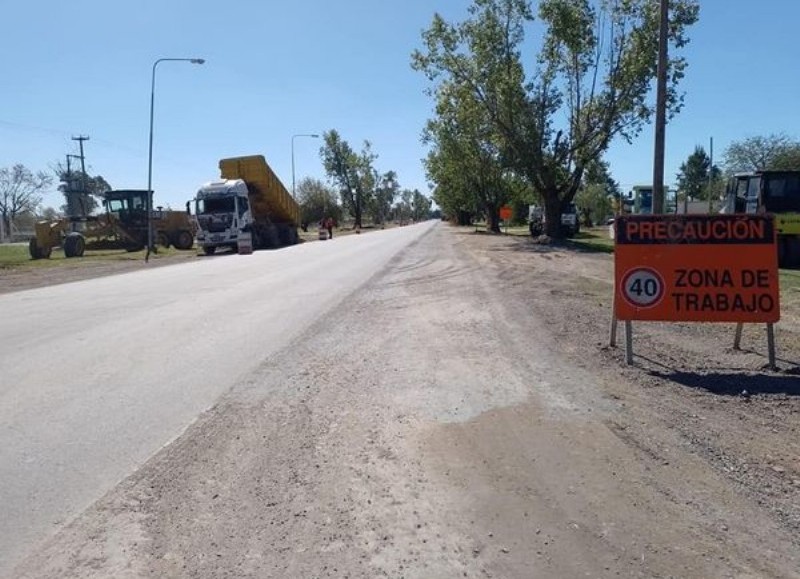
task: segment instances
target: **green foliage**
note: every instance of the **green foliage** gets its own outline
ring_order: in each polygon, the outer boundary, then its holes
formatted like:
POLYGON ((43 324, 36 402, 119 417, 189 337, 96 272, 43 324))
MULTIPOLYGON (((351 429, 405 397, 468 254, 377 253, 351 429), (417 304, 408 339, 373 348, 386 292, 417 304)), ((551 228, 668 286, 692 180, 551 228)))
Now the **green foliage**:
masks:
POLYGON ((91 215, 100 205, 98 200, 106 192, 112 190, 111 185, 100 175, 93 176, 80 170, 69 168, 58 162, 53 170, 60 182, 59 189, 65 196, 66 203, 60 209, 62 213, 69 214, 69 202, 67 198, 68 194, 76 205, 73 209, 82 216, 91 215))
POLYGON ((392 207, 395 199, 399 193, 400 187, 395 171, 389 171, 382 175, 375 174, 373 178, 373 187, 374 191, 369 204, 369 210, 374 224, 383 224, 387 218, 391 217, 392 207))
MULTIPOLYGON (((520 57, 526 29, 534 15, 526 0, 473 0, 466 21, 450 24, 437 14, 423 36, 424 49, 412 54, 412 67, 424 73, 434 85, 430 91, 437 103, 436 118, 429 123, 425 137, 434 146, 428 161, 429 177, 437 184, 437 201, 446 211, 469 208, 470 192, 478 204, 492 187, 476 188, 474 174, 486 175, 498 185, 507 174, 524 179, 542 200, 547 215, 548 235, 560 237, 560 214, 563 206, 571 201, 579 189, 588 164, 600 158, 615 136, 632 140, 651 118, 650 87, 656 72, 659 7, 650 0, 599 1, 579 0, 540 0, 537 13, 545 28, 535 69, 526 74, 520 57), (438 199, 445 196, 452 197, 442 204, 438 199)), ((686 29, 698 19, 697 0, 672 0, 670 27, 671 55, 668 94, 669 112, 674 116, 683 103, 677 88, 687 63, 676 51, 687 43, 686 29)))
POLYGON ((677 175, 677 183, 679 199, 687 200, 707 200, 710 193, 713 197, 717 195, 717 188, 713 185, 721 180, 721 172, 717 166, 711 167, 711 160, 702 146, 697 146, 694 151, 681 166, 677 175))
POLYGON ((800 143, 784 134, 771 134, 764 136, 753 136, 731 144, 724 153, 725 166, 728 173, 746 172, 760 170, 800 170, 800 143))
POLYGON ((375 181, 375 172, 373 164, 377 157, 372 151, 370 141, 365 141, 361 153, 355 153, 347 141, 343 140, 336 130, 331 130, 323 133, 324 145, 320 152, 324 167, 331 180, 338 186, 343 208, 354 218, 356 227, 362 227, 362 215, 365 207, 371 202, 375 181))
POLYGON ((575 203, 584 224, 590 226, 604 223, 606 218, 613 213, 613 200, 618 197, 621 193, 618 183, 611 177, 607 163, 601 159, 588 163, 581 187, 575 197, 575 203))
POLYGON ((296 190, 297 199, 301 210, 301 223, 312 225, 327 217, 332 217, 336 223, 341 222, 342 214, 342 207, 338 204, 336 191, 319 180, 311 178, 305 178, 298 183, 296 190))

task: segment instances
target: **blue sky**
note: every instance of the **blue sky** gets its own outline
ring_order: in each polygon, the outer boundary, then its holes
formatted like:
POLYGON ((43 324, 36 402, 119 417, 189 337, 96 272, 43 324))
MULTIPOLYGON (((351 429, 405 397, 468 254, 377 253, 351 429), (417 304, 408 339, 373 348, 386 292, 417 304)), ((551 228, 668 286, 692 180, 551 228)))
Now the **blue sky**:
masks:
MULTIPOLYGON (((4 31, 0 38, 0 70, 5 81, 0 96, 0 167, 21 163, 33 170, 45 170, 77 150, 71 135, 90 135, 85 149, 90 173, 103 175, 115 188, 146 188, 151 65, 160 57, 200 57, 208 61, 201 66, 180 62, 162 62, 157 71, 153 182, 157 204, 180 208, 201 183, 218 177, 218 159, 243 154, 263 154, 286 185, 291 188, 291 135, 336 129, 356 148, 365 139, 372 141, 379 171, 396 170, 402 186, 428 191, 420 159, 425 155, 419 134, 432 109, 424 77, 410 69, 410 52, 421 45, 420 34, 437 10, 450 20, 465 16, 467 0, 309 0, 275 1, 139 0, 132 2, 101 0, 48 1, 30 0, 3 5, 4 31)), ((666 180, 672 182, 679 165, 698 143, 705 146, 713 135, 716 160, 730 142, 752 135, 782 132, 800 138, 795 115, 800 78, 795 72, 800 1, 788 0, 704 0, 686 55, 691 62, 683 87, 687 93, 685 110, 667 129, 666 180)), ((653 127, 647 127, 635 144, 615 143, 607 155, 612 174, 626 188, 652 180, 653 127)), ((321 140, 295 139, 296 177, 324 177, 318 152, 321 140)), ((46 196, 45 205, 60 206, 61 196, 54 191, 46 196)))

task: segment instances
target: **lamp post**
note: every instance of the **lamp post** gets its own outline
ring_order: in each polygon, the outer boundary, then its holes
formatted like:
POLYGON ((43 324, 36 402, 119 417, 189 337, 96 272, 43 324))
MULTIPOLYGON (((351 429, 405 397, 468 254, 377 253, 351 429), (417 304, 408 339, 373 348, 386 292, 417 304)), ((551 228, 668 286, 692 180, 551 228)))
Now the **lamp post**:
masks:
POLYGON ((153 202, 152 179, 153 136, 154 114, 154 102, 156 71, 157 65, 162 62, 169 61, 173 61, 188 62, 200 65, 204 64, 205 60, 201 58, 159 58, 154 62, 152 67, 151 86, 149 137, 148 166, 147 199, 147 245, 145 261, 148 261, 153 242, 152 211, 153 202))
POLYGON ((319 134, 294 134, 291 139, 291 150, 292 172, 292 197, 296 199, 295 190, 295 172, 294 149, 294 138, 299 137, 319 138, 319 134))

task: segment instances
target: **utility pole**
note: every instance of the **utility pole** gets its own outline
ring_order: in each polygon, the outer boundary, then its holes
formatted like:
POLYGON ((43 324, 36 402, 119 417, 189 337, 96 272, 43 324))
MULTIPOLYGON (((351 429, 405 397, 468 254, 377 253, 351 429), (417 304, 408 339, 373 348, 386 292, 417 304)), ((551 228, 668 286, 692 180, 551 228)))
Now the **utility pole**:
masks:
POLYGON ((709 158, 710 158, 709 169, 708 209, 708 213, 711 214, 712 212, 712 196, 714 187, 714 176, 713 153, 713 137, 710 137, 709 158))
POLYGON ((664 166, 665 144, 666 107, 667 93, 667 72, 668 60, 667 56, 668 38, 668 0, 660 0, 660 20, 657 70, 657 96, 655 126, 655 140, 653 186, 653 214, 660 214, 664 212, 664 166))
POLYGON ((86 179, 85 160, 83 144, 84 142, 89 140, 89 136, 81 135, 77 137, 72 137, 72 141, 78 141, 80 153, 79 157, 81 162, 82 180, 82 185, 83 193, 87 193, 86 188, 86 179))
POLYGON ((80 135, 76 137, 72 137, 73 142, 78 140, 80 155, 76 157, 80 158, 81 168, 81 190, 78 198, 82 213, 82 217, 86 217, 89 213, 88 206, 89 206, 88 199, 89 194, 87 190, 86 171, 84 149, 83 142, 89 140, 89 136, 80 135))

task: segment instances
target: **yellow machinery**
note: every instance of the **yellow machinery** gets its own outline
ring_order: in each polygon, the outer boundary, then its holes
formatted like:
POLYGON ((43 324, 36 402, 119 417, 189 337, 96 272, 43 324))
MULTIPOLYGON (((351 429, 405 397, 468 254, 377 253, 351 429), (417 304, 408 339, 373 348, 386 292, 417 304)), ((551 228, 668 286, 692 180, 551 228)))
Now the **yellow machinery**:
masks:
POLYGON ((800 171, 756 171, 758 172, 735 174, 727 184, 724 208, 725 213, 768 213, 774 215, 778 238, 778 255, 780 267, 800 267, 800 171))
MULTIPOLYGON (((128 251, 139 251, 147 246, 148 230, 146 206, 148 192, 141 190, 120 190, 106 192, 103 201, 105 212, 99 215, 80 219, 68 218, 52 221, 40 221, 35 226, 35 237, 29 242, 29 251, 32 259, 49 258, 53 248, 62 246, 66 257, 81 257, 86 249, 124 249, 128 251)), ((191 249, 194 243, 194 223, 184 211, 157 210, 152 212, 152 224, 156 242, 165 247, 172 245, 181 250, 191 249)))

